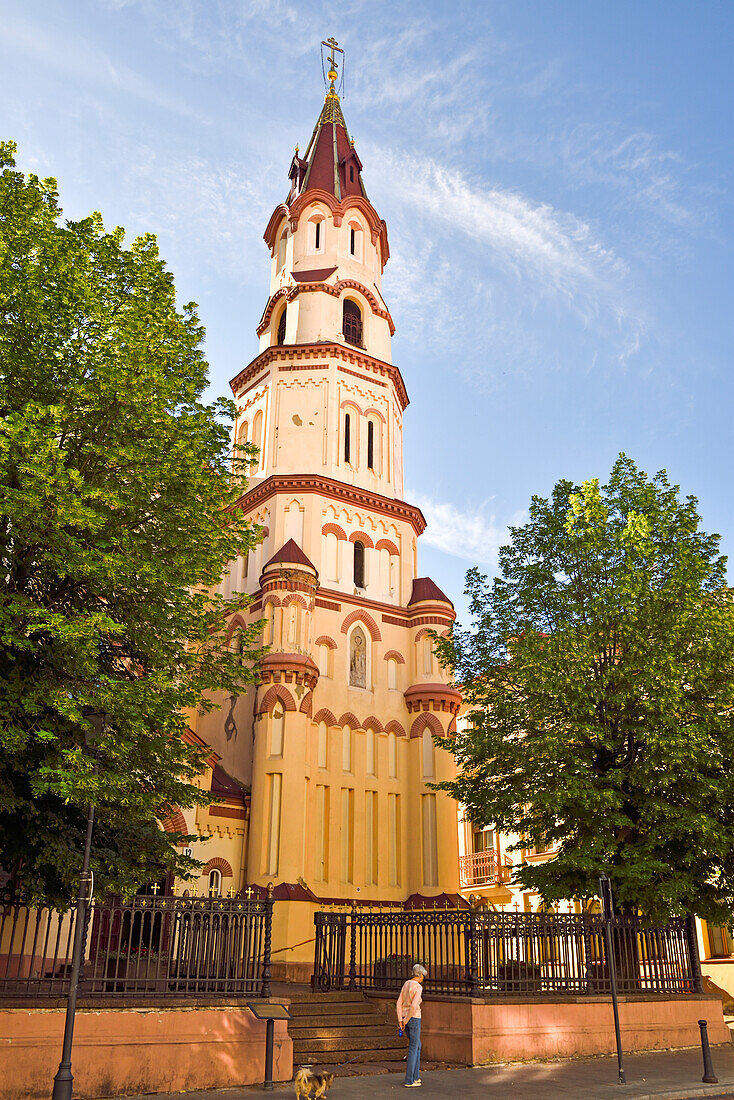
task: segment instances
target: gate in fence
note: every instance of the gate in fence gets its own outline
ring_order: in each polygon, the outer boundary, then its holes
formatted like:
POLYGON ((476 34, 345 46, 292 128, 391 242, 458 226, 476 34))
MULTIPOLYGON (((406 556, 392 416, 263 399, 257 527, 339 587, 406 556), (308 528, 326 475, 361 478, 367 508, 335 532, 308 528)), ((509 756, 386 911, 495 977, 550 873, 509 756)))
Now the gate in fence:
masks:
MULTIPOLYGON (((84 953, 78 994, 108 997, 156 994, 171 997, 195 994, 269 996, 272 913, 273 899, 137 897, 129 904, 106 903, 93 905, 84 935, 84 953)), ((51 909, 7 905, 0 915, 0 998, 53 997, 68 995, 76 910, 61 913, 51 909)))
MULTIPOLYGON (((587 914, 499 913, 448 909, 431 911, 375 911, 353 908, 348 912, 316 912, 313 987, 322 991, 346 988, 397 992, 417 961, 428 967, 427 990, 448 995, 480 996, 611 993, 610 972, 604 949, 602 916, 587 914)), ((620 993, 690 993, 703 991, 693 918, 674 919, 664 926, 650 926, 639 918, 620 916, 612 922, 617 986, 620 993)))

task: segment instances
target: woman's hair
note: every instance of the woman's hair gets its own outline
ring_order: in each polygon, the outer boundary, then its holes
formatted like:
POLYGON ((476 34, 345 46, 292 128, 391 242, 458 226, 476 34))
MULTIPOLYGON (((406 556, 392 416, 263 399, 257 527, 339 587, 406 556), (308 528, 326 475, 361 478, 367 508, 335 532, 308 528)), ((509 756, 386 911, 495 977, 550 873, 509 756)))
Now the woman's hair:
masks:
POLYGON ((420 964, 415 964, 412 969, 412 974, 414 977, 418 975, 427 976, 427 971, 425 967, 420 964))

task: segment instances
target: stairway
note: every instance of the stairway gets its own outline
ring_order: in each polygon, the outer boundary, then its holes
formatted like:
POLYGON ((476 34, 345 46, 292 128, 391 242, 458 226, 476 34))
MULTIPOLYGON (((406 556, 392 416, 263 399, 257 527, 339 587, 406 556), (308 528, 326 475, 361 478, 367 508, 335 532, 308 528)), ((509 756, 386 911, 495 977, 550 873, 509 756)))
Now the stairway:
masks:
POLYGON ((387 1022, 380 1009, 359 992, 312 993, 303 991, 290 993, 290 1013, 289 1032, 293 1041, 293 1057, 294 1071, 301 1065, 312 1066, 315 1071, 325 1070, 341 1076, 374 1073, 401 1072, 405 1064, 403 1059, 407 1051, 407 1040, 398 1036, 397 1026, 387 1022))

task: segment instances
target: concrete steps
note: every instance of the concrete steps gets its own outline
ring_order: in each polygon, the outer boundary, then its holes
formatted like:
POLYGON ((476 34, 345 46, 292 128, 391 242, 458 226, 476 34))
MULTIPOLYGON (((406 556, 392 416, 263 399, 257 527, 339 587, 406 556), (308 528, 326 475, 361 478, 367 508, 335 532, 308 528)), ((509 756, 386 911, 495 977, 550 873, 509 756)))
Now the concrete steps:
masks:
POLYGON ((404 1065, 404 1057, 407 1052, 407 1039, 397 1036, 397 1026, 386 1021, 381 1011, 361 994, 345 992, 322 994, 298 991, 291 999, 289 1008, 292 1018, 289 1024, 289 1032, 293 1041, 293 1054, 294 1066, 307 1065, 345 1076, 360 1072, 400 1072, 404 1065))

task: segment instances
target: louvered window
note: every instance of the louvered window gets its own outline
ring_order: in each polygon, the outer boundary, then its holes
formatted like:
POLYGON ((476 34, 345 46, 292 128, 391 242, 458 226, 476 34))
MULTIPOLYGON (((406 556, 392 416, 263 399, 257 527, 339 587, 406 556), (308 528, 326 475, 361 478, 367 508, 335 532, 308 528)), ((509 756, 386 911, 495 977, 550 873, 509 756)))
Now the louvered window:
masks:
POLYGON ((361 312, 358 305, 350 299, 345 299, 343 307, 343 332, 345 340, 352 345, 362 346, 363 325, 361 312))

